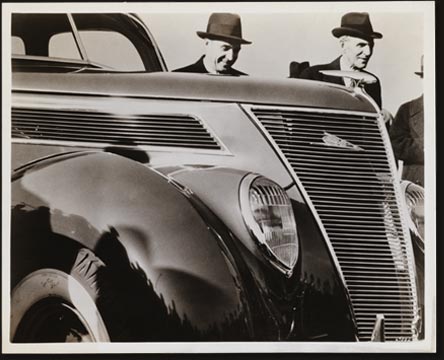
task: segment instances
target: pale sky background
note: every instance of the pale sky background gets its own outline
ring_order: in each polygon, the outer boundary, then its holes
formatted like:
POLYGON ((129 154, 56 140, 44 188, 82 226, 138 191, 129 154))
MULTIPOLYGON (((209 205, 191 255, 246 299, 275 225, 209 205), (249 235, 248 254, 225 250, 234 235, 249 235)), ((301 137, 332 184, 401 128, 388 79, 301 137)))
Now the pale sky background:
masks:
MULTIPOLYGON (((340 25, 341 16, 348 11, 310 12, 297 12, 297 4, 293 5, 290 11, 284 6, 281 11, 278 5, 273 12, 257 12, 235 11, 237 4, 233 4, 233 12, 239 13, 242 19, 243 37, 254 44, 242 46, 239 57, 234 67, 253 76, 268 76, 284 78, 289 76, 289 62, 294 61, 308 61, 312 64, 329 63, 339 55, 340 49, 338 41, 331 33, 332 29, 340 25)), ((383 106, 395 115, 400 104, 416 97, 422 93, 422 81, 414 72, 420 70, 420 58, 424 50, 423 14, 417 11, 400 13, 372 11, 372 6, 358 10, 369 12, 374 31, 382 32, 383 38, 375 41, 374 53, 366 69, 378 76, 382 85, 383 106)), ((139 14, 149 27, 163 54, 169 69, 175 69, 195 62, 204 51, 203 40, 196 35, 197 30, 205 31, 209 15, 213 10, 208 11, 187 13, 175 13, 139 14)), ((352 3, 349 6, 350 11, 356 11, 352 3)))

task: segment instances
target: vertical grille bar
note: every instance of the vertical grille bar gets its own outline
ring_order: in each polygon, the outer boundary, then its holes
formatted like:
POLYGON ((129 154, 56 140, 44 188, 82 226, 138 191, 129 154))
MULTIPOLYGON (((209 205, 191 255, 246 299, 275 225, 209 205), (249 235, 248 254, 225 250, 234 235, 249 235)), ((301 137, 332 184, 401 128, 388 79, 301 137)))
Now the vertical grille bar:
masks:
POLYGON ((377 313, 385 315, 386 340, 413 340, 416 336, 415 324, 417 311, 416 292, 412 254, 407 227, 404 223, 399 196, 394 185, 396 180, 387 155, 386 145, 376 116, 333 112, 314 112, 266 107, 252 107, 251 111, 272 138, 303 186, 327 234, 342 272, 350 297, 358 329, 358 336, 361 341, 370 341, 377 313))

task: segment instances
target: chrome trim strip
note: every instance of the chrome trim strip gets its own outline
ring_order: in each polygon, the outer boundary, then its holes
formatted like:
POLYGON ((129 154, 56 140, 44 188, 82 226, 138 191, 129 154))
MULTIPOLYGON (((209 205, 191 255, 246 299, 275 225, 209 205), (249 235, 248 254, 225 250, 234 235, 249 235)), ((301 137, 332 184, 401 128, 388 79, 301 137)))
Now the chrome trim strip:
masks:
POLYGON ((306 107, 291 106, 269 105, 242 104, 241 103, 240 107, 247 107, 251 108, 253 106, 268 110, 276 110, 276 109, 284 111, 299 111, 303 112, 323 114, 328 113, 342 115, 353 115, 374 117, 378 117, 377 113, 370 112, 352 111, 348 111, 345 109, 341 110, 324 108, 306 107))
POLYGON ((13 61, 14 59, 21 60, 19 59, 28 60, 32 60, 50 62, 55 62, 60 63, 60 62, 69 64, 73 63, 74 64, 85 65, 90 65, 90 63, 82 59, 61 58, 55 57, 50 57, 31 55, 25 55, 13 54, 11 57, 13 61))
POLYGON ((384 342, 385 340, 385 319, 384 314, 378 314, 377 313, 375 322, 370 341, 375 342, 384 342))
POLYGON ((208 122, 204 121, 204 119, 199 116, 193 114, 187 113, 181 114, 183 116, 188 116, 195 119, 201 124, 203 128, 207 130, 210 135, 214 138, 221 148, 219 151, 218 149, 218 151, 228 155, 233 155, 226 145, 225 144, 218 135, 208 123, 208 122))
POLYGON ((203 149, 179 147, 148 146, 136 145, 138 146, 131 146, 109 143, 98 143, 90 142, 92 143, 80 142, 82 143, 66 141, 44 140, 26 139, 12 138, 10 143, 23 144, 38 145, 57 146, 61 146, 83 148, 100 148, 102 149, 107 147, 132 148, 148 152, 160 152, 183 153, 190 153, 214 155, 229 156, 234 156, 231 152, 223 150, 217 150, 203 149))
POLYGON ((89 62, 88 56, 87 55, 86 50, 82 41, 75 22, 71 14, 67 12, 67 16, 69 20, 72 30, 73 35, 78 49, 81 55, 82 59, 88 62, 89 62))
MULTIPOLYGON (((64 90, 44 90, 15 87, 13 86, 12 91, 18 93, 42 93, 60 95, 74 95, 79 94, 83 96, 95 96, 112 97, 133 98, 150 99, 148 98, 159 99, 174 99, 184 101, 202 102, 202 99, 195 98, 179 97, 157 96, 152 94, 148 95, 137 94, 135 95, 130 95, 123 93, 111 93, 97 92, 91 93, 79 92, 64 90)), ((377 116, 377 113, 353 111, 346 112, 346 110, 327 109, 306 107, 296 107, 276 105, 250 104, 246 104, 236 103, 239 105, 255 105, 265 108, 278 108, 282 109, 303 111, 321 113, 335 113, 343 115, 346 114, 352 115, 377 116)), ((209 103, 228 103, 233 104, 233 100, 229 99, 224 100, 208 99, 203 99, 209 103)), ((146 72, 143 74, 151 74, 146 72)))

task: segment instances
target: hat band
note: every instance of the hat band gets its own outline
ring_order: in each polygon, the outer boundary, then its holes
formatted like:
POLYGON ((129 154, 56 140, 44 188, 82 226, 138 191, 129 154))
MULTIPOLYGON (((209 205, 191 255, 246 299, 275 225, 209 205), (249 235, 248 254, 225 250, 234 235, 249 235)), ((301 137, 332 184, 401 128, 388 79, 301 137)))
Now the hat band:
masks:
POLYGON ((209 25, 207 29, 207 33, 211 33, 217 35, 223 36, 224 35, 229 36, 233 36, 241 38, 241 32, 239 27, 235 27, 234 28, 232 24, 226 24, 214 23, 209 25))
POLYGON ((352 29, 356 31, 362 32, 364 34, 368 34, 366 35, 371 36, 374 32, 372 27, 363 25, 365 26, 358 25, 352 24, 354 25, 347 24, 349 25, 342 25, 343 28, 348 29, 352 29))

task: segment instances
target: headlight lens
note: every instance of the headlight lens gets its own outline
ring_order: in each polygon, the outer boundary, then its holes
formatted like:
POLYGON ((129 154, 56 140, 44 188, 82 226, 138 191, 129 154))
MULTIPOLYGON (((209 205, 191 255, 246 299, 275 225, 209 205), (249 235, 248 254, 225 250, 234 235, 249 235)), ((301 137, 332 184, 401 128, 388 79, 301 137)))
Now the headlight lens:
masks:
POLYGON ((413 183, 407 182, 403 182, 403 185, 405 194, 405 198, 411 221, 412 221, 411 228, 413 224, 413 229, 423 240, 424 238, 424 189, 420 186, 413 183))
POLYGON ((243 185, 244 192, 241 196, 241 203, 242 209, 246 223, 255 238, 263 249, 269 261, 279 269, 289 276, 290 275, 297 260, 299 252, 299 244, 296 224, 290 199, 283 188, 274 182, 266 178, 256 175, 249 175, 244 180, 243 185))

